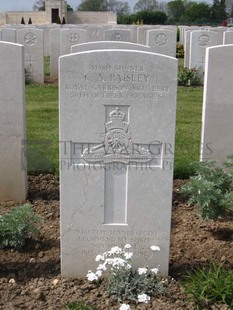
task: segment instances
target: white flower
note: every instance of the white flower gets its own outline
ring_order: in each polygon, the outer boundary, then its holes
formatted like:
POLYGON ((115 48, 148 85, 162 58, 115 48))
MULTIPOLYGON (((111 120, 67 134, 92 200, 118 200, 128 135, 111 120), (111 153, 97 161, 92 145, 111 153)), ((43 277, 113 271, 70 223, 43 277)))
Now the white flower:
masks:
POLYGON ((88 281, 91 281, 98 280, 98 276, 94 273, 90 271, 89 271, 86 277, 87 277, 88 281))
POLYGON ((123 267, 125 265, 126 261, 124 259, 120 258, 114 258, 113 261, 113 265, 112 263, 113 267, 117 266, 118 267, 123 267))
POLYGON ((149 299, 150 301, 150 296, 146 294, 139 294, 138 297, 138 302, 148 303, 149 299))
POLYGON ((127 264, 125 267, 125 269, 126 269, 130 270, 132 268, 131 264, 127 264))
POLYGON ((121 254, 122 253, 122 249, 120 247, 116 246, 114 247, 112 247, 110 251, 111 254, 121 254))
POLYGON ((153 245, 149 247, 151 248, 150 249, 153 251, 160 251, 160 247, 158 246, 153 245))
POLYGON ((132 248, 131 247, 131 245, 129 244, 127 244, 123 247, 126 249, 132 248))
POLYGON ((127 304, 123 304, 120 306, 120 310, 129 310, 130 308, 131 307, 127 304))
POLYGON ((103 276, 102 275, 102 271, 101 270, 97 270, 96 272, 96 276, 99 277, 103 276))
POLYGON ((97 255, 95 259, 96 262, 97 260, 97 262, 101 260, 105 260, 104 259, 103 255, 97 255))
POLYGON ((97 270, 101 270, 106 271, 106 269, 107 269, 105 264, 99 264, 99 267, 98 265, 97 270))
POLYGON ((158 274, 159 270, 158 268, 154 268, 150 270, 152 271, 151 272, 155 274, 158 274))
POLYGON ((125 252, 124 255, 125 258, 128 259, 132 258, 133 254, 133 252, 125 252))
POLYGON ((138 268, 138 274, 140 275, 148 273, 147 272, 147 268, 138 268))
POLYGON ((114 260, 115 259, 108 258, 105 260, 105 264, 112 265, 114 260))

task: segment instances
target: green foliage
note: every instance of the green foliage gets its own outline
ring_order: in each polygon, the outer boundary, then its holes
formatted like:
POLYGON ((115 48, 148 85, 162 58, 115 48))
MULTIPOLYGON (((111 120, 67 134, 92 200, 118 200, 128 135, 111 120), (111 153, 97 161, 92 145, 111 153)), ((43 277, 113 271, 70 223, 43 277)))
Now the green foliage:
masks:
POLYGON ((186 7, 185 17, 186 21, 193 22, 199 21, 202 20, 204 21, 209 19, 211 12, 211 10, 210 5, 204 2, 194 2, 192 1, 188 3, 186 7))
POLYGON ((160 11, 155 11, 144 10, 146 11, 141 11, 136 14, 136 19, 135 24, 137 20, 143 21, 143 24, 153 25, 158 24, 164 24, 166 21, 167 17, 165 13, 160 11))
POLYGON ((194 68, 190 69, 182 67, 184 66, 179 66, 178 77, 178 85, 181 86, 199 86, 203 84, 202 77, 196 69, 194 68))
POLYGON ((212 20, 222 20, 226 19, 227 15, 226 13, 226 9, 225 0, 213 0, 213 4, 211 8, 211 16, 212 20))
POLYGON ((29 69, 26 68, 24 69, 25 73, 25 85, 28 85, 32 83, 32 79, 31 72, 29 69))
POLYGON ((27 238, 33 237, 37 237, 39 234, 39 230, 36 224, 40 221, 39 217, 33 214, 32 210, 31 205, 26 204, 15 208, 10 212, 1 216, 0 217, 0 248, 8 247, 12 248, 21 249, 25 244, 27 238))
POLYGON ((188 201, 189 205, 193 205, 197 204, 199 208, 199 212, 201 219, 205 220, 210 219, 215 219, 221 215, 227 210, 233 210, 233 196, 231 192, 233 179, 233 157, 230 157, 228 161, 225 165, 228 169, 227 170, 222 167, 216 167, 216 162, 212 161, 196 162, 192 164, 195 170, 195 175, 191 177, 188 183, 182 186, 181 191, 184 193, 189 195, 190 197, 188 201))
POLYGON ((182 283, 182 285, 185 289, 185 293, 189 295, 191 300, 195 301, 199 309, 205 308, 214 304, 227 304, 231 310, 233 307, 233 270, 228 270, 221 266, 217 266, 216 264, 212 264, 210 268, 202 268, 198 270, 188 274, 182 283))
POLYGON ((185 14, 185 5, 184 1, 180 0, 175 0, 167 3, 168 12, 168 16, 170 21, 179 22, 184 14, 185 14))
POLYGON ((66 310, 95 310, 96 308, 91 307, 87 305, 86 304, 73 302, 74 303, 70 303, 66 306, 66 310))
POLYGON ((182 44, 177 43, 176 50, 176 57, 179 58, 184 58, 184 48, 182 44))
POLYGON ((80 11, 107 11, 108 9, 108 1, 106 0, 82 0, 80 4, 77 9, 80 11))

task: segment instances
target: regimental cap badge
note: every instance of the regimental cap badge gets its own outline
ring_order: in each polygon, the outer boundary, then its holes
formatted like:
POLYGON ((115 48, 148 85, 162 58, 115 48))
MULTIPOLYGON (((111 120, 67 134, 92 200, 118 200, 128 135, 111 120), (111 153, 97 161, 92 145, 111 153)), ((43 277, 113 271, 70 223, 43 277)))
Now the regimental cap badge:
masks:
POLYGON ((111 131, 112 130, 118 128, 116 129, 121 129, 125 131, 129 130, 128 129, 129 124, 126 122, 124 122, 125 117, 125 113, 119 110, 118 106, 116 109, 111 112, 110 113, 109 115, 110 121, 105 124, 107 132, 111 131))

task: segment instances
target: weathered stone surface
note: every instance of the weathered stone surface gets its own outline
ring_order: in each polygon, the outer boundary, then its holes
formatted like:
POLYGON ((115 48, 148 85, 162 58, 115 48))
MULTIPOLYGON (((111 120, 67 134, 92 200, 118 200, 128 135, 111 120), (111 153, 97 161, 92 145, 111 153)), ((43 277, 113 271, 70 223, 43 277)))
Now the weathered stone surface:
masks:
POLYGON ((150 267, 160 267, 162 274, 166 276, 168 269, 172 187, 173 173, 173 162, 177 84, 177 59, 147 52, 123 50, 104 50, 85 52, 67 55, 60 58, 60 138, 61 222, 61 253, 62 275, 69 277, 85 276, 87 271, 98 266, 94 257, 113 246, 124 246, 127 242, 133 246, 134 252, 133 263, 134 267, 144 266, 147 262, 150 267), (159 246, 162 250, 153 254, 150 248, 151 244, 159 246))

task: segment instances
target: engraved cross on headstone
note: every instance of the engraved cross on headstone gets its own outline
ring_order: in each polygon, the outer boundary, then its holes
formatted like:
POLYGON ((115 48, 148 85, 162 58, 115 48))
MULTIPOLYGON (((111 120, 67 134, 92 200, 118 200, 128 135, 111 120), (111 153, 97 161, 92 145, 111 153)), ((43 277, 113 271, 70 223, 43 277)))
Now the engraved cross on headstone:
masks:
MULTIPOLYGON (((142 169, 146 168, 148 164, 152 164, 154 166, 161 166, 162 162, 161 155, 162 157, 161 150, 162 144, 159 142, 154 143, 149 146, 147 145, 133 143, 131 135, 129 132, 130 106, 122 106, 119 108, 115 106, 105 106, 106 115, 105 118, 105 133, 101 134, 102 142, 101 144, 91 143, 85 148, 76 143, 75 148, 76 149, 82 150, 80 154, 84 164, 91 165, 99 165, 104 167, 105 178, 104 183, 104 224, 127 224, 127 203, 128 181, 129 169, 142 169)), ((71 146, 70 154, 74 153, 71 146)), ((71 161, 76 162, 71 157, 71 161)))
POLYGON ((35 56, 30 54, 26 54, 25 57, 25 64, 26 70, 27 70, 31 73, 32 73, 32 69, 33 65, 32 63, 36 61, 36 60, 35 56))

